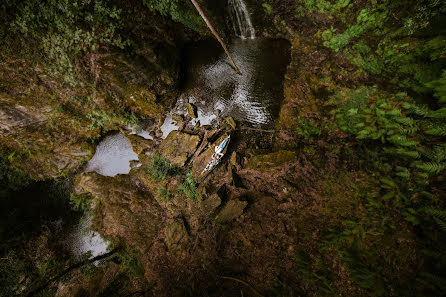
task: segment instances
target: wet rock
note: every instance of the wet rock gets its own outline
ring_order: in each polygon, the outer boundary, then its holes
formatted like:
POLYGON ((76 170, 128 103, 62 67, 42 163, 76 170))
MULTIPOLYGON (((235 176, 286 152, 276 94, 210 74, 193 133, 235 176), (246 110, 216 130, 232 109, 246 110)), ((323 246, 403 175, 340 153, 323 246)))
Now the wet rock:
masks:
POLYGON ((177 131, 172 131, 161 144, 159 149, 159 153, 173 164, 180 167, 184 166, 187 160, 192 156, 196 149, 200 141, 200 137, 196 135, 192 135, 185 133, 177 131))
POLYGON ((178 123, 183 121, 184 119, 182 118, 184 117, 176 113, 173 113, 172 115, 172 119, 178 123))
POLYGON ((156 143, 152 140, 143 138, 143 137, 136 135, 130 134, 132 135, 126 135, 126 137, 129 141, 131 144, 133 151, 138 155, 142 153, 149 152, 153 151, 155 144, 156 143))
POLYGON ((141 166, 141 162, 137 160, 131 160, 130 163, 130 167, 132 168, 136 168, 141 166))
POLYGON ((189 235, 182 219, 178 218, 170 220, 167 224, 165 231, 165 241, 169 251, 174 252, 181 250, 186 250, 189 244, 189 235))
POLYGON ((219 213, 215 219, 217 222, 222 223, 227 223, 240 216, 243 212, 248 203, 249 202, 237 200, 230 200, 223 208, 219 213))
POLYGON ((192 118, 196 118, 198 117, 197 112, 197 107, 194 105, 190 103, 186 103, 187 108, 188 112, 188 113, 192 118))
POLYGON ((230 117, 228 117, 224 120, 229 124, 232 129, 235 129, 237 125, 236 124, 236 123, 233 118, 229 116, 230 117))

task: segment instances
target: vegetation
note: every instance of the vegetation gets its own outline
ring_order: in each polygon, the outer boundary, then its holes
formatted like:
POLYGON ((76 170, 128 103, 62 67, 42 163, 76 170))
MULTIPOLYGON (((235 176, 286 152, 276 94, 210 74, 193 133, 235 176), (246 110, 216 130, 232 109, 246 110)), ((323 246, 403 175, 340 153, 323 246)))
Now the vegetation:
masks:
POLYGON ((74 210, 78 210, 80 211, 87 212, 91 211, 91 209, 92 197, 89 195, 79 195, 72 193, 70 196, 70 204, 74 210))
POLYGON ((151 9, 159 11, 162 15, 166 15, 170 16, 173 20, 181 23, 187 27, 194 30, 201 31, 206 28, 204 22, 200 16, 196 11, 192 5, 190 1, 172 0, 143 0, 144 4, 151 9))
POLYGON ((138 254, 136 252, 124 250, 120 250, 116 254, 121 263, 121 267, 125 270, 127 270, 134 274, 135 276, 142 277, 144 274, 144 268, 141 263, 140 263, 138 254))
POLYGON ((19 289, 17 286, 22 278, 25 279, 28 268, 27 264, 24 259, 18 256, 15 252, 11 251, 7 255, 3 255, 0 261, 0 282, 3 284, 0 287, 0 296, 4 297, 17 295, 15 290, 19 289))
POLYGON ((164 202, 168 202, 173 196, 172 194, 166 186, 165 186, 162 185, 157 188, 157 194, 159 199, 164 202))
MULTIPOLYGON (((361 290, 352 295, 385 296, 439 296, 443 294, 446 282, 440 271, 446 269, 444 256, 440 252, 446 244, 444 240, 446 206, 444 201, 446 169, 445 158, 446 149, 445 138, 446 112, 445 87, 446 51, 444 20, 446 5, 440 1, 414 1, 409 9, 406 1, 368 1, 358 8, 353 1, 304 0, 298 5, 295 17, 300 19, 317 17, 329 21, 323 24, 314 24, 319 29, 313 37, 318 46, 330 49, 337 58, 346 60, 356 67, 347 71, 334 65, 328 69, 331 78, 324 73, 314 87, 319 94, 322 88, 326 97, 318 101, 330 108, 298 118, 296 130, 306 142, 327 141, 338 129, 354 137, 348 147, 331 149, 330 144, 325 144, 325 149, 343 158, 352 154, 359 159, 359 167, 353 170, 366 171, 367 177, 356 178, 354 184, 333 177, 326 181, 327 196, 338 204, 326 206, 321 236, 314 254, 300 249, 296 255, 296 264, 305 286, 309 286, 321 296, 343 295, 336 285, 337 272, 329 267, 338 261, 348 268, 349 280, 361 290), (331 213, 350 208, 349 203, 357 205, 348 213, 336 218, 331 217, 331 213), (332 190, 336 182, 351 190, 332 190), (416 272, 409 267, 410 258, 419 265, 416 272), (410 243, 401 248, 397 243, 398 239, 410 243), (415 242, 421 252, 409 251, 415 242), (336 191, 340 191, 351 198, 338 197, 336 191), (408 232, 413 232, 415 238, 411 239, 408 232), (333 259, 326 258, 329 253, 333 259)), ((303 237, 315 233, 314 228, 306 226, 303 237)))
POLYGON ((27 174, 13 167, 14 157, 18 154, 15 152, 11 152, 8 150, 0 148, 0 187, 1 185, 0 194, 0 199, 8 195, 12 191, 16 191, 28 185, 31 179, 27 175, 27 174))
POLYGON ((60 1, 50 0, 52 1, 27 1, 17 6, 19 13, 11 25, 13 32, 19 33, 25 43, 34 38, 42 52, 42 56, 50 62, 53 66, 50 73, 55 76, 63 75, 66 82, 73 86, 80 83, 73 64, 73 57, 86 52, 97 52, 102 46, 115 46, 124 48, 129 42, 122 39, 118 32, 121 28, 120 15, 121 11, 115 7, 111 7, 99 0, 74 2, 66 0, 60 1))
POLYGON ((190 171, 186 174, 184 182, 178 187, 179 192, 181 193, 185 193, 188 199, 195 201, 196 201, 198 195, 197 190, 196 184, 193 177, 191 172, 190 171))
MULTIPOLYGON (((292 129, 273 134, 271 146, 273 151, 286 149, 289 160, 280 165, 266 161, 262 168, 239 171, 239 180, 249 173, 251 179, 240 183, 245 189, 236 189, 239 183, 218 187, 223 195, 208 216, 213 216, 222 210, 228 199, 246 198, 249 203, 242 218, 220 226, 225 231, 219 234, 213 222, 194 215, 195 208, 184 210, 173 197, 167 178, 182 174, 183 181, 177 191, 193 201, 197 201, 197 185, 191 172, 182 171, 157 153, 153 154, 147 171, 154 179, 158 199, 169 203, 171 217, 182 216, 185 232, 171 235, 186 241, 193 240, 193 249, 188 250, 186 266, 196 269, 216 255, 230 274, 230 255, 234 255, 259 277, 257 262, 272 245, 278 253, 293 255, 292 260, 279 268, 270 266, 267 275, 277 277, 277 296, 444 296, 446 291, 446 200, 446 30, 444 26, 446 2, 435 0, 386 0, 268 0, 258 2, 258 11, 271 21, 271 28, 265 28, 264 36, 285 36, 292 41, 293 56, 286 78, 286 92, 292 129), (273 243, 275 222, 271 217, 279 220, 278 226, 285 231, 273 243), (283 273, 297 276, 290 282, 282 282, 283 273), (247 222, 246 234, 237 233, 241 222, 247 222), (281 204, 283 213, 275 212, 274 204, 281 204), (198 266, 193 261, 197 253, 201 259, 198 266), (265 208, 259 203, 271 197, 265 208), (214 246, 224 234, 224 243, 214 246), (256 254, 243 254, 248 248, 256 254), (266 180, 272 184, 259 184, 266 180)), ((29 132, 29 143, 17 150, 5 149, 0 150, 0 198, 5 200, 30 182, 29 176, 17 169, 27 160, 42 160, 56 150, 45 143, 60 137, 69 141, 86 142, 108 130, 128 124, 136 125, 139 119, 134 110, 146 111, 146 104, 126 105, 123 98, 96 82, 93 59, 111 48, 124 55, 134 45, 148 42, 147 34, 164 34, 167 30, 156 25, 139 31, 139 27, 125 27, 123 15, 128 11, 115 7, 120 3, 97 0, 67 1, 18 1, 8 0, 0 3, 0 14, 7 20, 0 27, 0 35, 5 42, 0 47, 2 74, 15 71, 16 61, 25 60, 26 71, 14 73, 18 92, 6 87, 10 81, 0 75, 0 95, 14 98, 6 104, 37 108, 28 102, 34 100, 47 106, 41 116, 50 118, 44 128, 53 127, 43 140, 29 132), (32 94, 48 85, 60 85, 55 92, 43 91, 48 97, 32 94)), ((65 267, 65 263, 52 258, 34 267, 17 247, 19 243, 27 248, 21 233, 15 239, 2 240, 0 259, 0 296, 15 296, 27 281, 49 279, 65 267)), ((174 30, 182 25, 201 34, 207 30, 205 24, 190 2, 185 0, 142 0, 150 17, 160 13, 178 23, 165 26, 174 30)), ((122 283, 131 283, 126 272, 143 278, 145 271, 138 252, 122 250, 117 254, 122 269, 101 295, 115 295, 122 283)), ((237 168, 270 152, 267 137, 255 141, 247 141, 237 168)), ((183 257, 157 259, 166 251, 150 250, 154 278, 183 257)), ((155 47, 137 51, 147 62, 164 60, 156 50, 166 41, 174 49, 175 41, 156 37, 155 47)), ((70 203, 75 210, 90 211, 92 197, 71 194, 70 203)), ((120 207, 111 217, 118 221, 122 210, 135 209, 133 204, 120 207)), ((212 180, 202 188, 209 194, 215 189, 212 180)), ((171 92, 163 90, 146 96, 157 102, 159 94, 171 92)), ((198 35, 186 29, 187 42, 198 35)), ((189 271, 193 279, 202 279, 197 271, 189 271)), ((171 85, 170 77, 161 74, 162 80, 171 85)), ((140 206, 134 213, 136 220, 142 211, 140 206)), ((162 246, 162 235, 153 246, 162 246)), ((157 217, 165 205, 157 205, 157 217)), ((153 68, 166 66, 157 62, 153 68)), ((142 244, 130 236, 135 245, 142 244)))
POLYGON ((171 165, 169 161, 161 157, 159 153, 154 153, 152 156, 151 162, 148 169, 148 173, 157 180, 162 180, 170 176, 174 175, 178 172, 178 168, 176 166, 172 165, 171 165))

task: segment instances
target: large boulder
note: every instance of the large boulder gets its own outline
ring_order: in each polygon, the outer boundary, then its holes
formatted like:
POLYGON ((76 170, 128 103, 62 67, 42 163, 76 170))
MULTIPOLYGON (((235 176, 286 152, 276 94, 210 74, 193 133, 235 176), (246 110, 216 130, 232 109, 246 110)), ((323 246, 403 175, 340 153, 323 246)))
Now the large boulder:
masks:
POLYGON ((128 135, 126 135, 127 140, 128 139, 132 146, 133 151, 138 155, 145 152, 152 152, 155 146, 155 142, 154 141, 150 139, 146 139, 140 136, 132 134, 128 135))
POLYGON ((109 238, 118 238, 124 241, 128 245, 133 247, 143 253, 148 249, 157 236, 162 227, 163 219, 165 215, 163 210, 151 193, 135 186, 135 182, 130 175, 118 175, 114 177, 108 177, 92 172, 90 173, 82 174, 77 180, 76 188, 80 188, 94 196, 93 205, 96 213, 94 222, 101 234, 109 238))
POLYGON ((223 208, 219 213, 215 219, 217 222, 222 223, 228 223, 232 221, 234 219, 242 215, 243 211, 247 205, 249 203, 246 201, 234 200, 230 200, 223 208))
POLYGON ((189 235, 182 219, 178 218, 170 220, 167 224, 165 231, 165 241, 168 248, 170 252, 175 252, 183 250, 186 250, 189 244, 189 235))
POLYGON ((196 135, 193 135, 177 131, 172 131, 161 144, 158 151, 162 157, 170 161, 174 165, 181 167, 184 166, 188 159, 192 156, 200 142, 200 137, 196 135))

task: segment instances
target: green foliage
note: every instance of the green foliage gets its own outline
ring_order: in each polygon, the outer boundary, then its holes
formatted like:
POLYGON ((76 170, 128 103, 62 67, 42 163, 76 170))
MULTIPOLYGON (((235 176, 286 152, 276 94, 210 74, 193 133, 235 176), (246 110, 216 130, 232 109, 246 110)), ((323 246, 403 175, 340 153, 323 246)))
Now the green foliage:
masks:
POLYGON ((271 5, 265 2, 261 4, 263 5, 262 6, 264 10, 267 15, 271 15, 273 13, 273 9, 271 5))
POLYGON ((121 263, 121 267, 125 270, 127 270, 134 274, 136 276, 140 277, 144 276, 144 272, 145 272, 144 268, 139 259, 139 255, 136 252, 124 250, 119 250, 116 254, 121 263))
POLYGON ((346 30, 342 33, 338 34, 334 34, 337 30, 332 27, 332 28, 322 32, 322 36, 324 41, 324 46, 331 48, 338 53, 342 49, 349 44, 351 39, 359 37, 363 34, 370 30, 382 27, 383 26, 387 16, 387 11, 382 11, 366 9, 362 9, 357 18, 357 23, 351 26, 346 30))
POLYGON ((0 297, 15 296, 16 294, 14 288, 18 285, 22 277, 25 278, 27 274, 28 270, 27 264, 24 259, 18 256, 16 252, 11 251, 0 258, 0 283, 2 284, 0 287, 0 297))
POLYGON ((70 196, 70 203, 71 207, 75 210, 80 210, 86 212, 91 211, 91 209, 92 197, 89 195, 77 195, 73 193, 70 196))
POLYGON ((197 196, 198 196, 196 184, 194 180, 191 172, 188 172, 186 175, 184 182, 178 187, 179 192, 181 193, 185 193, 188 198, 189 199, 195 201, 197 200, 197 196))
POLYGON ((318 0, 303 0, 302 3, 306 9, 312 12, 316 10, 320 11, 321 12, 326 12, 335 13, 342 9, 346 8, 349 5, 351 1, 349 0, 339 0, 332 2, 334 1, 318 0))
MULTIPOLYGON (((370 158, 373 162, 373 166, 366 167, 376 176, 380 176, 380 199, 372 203, 377 205, 384 203, 400 210, 400 214, 405 221, 412 225, 420 227, 427 235, 432 233, 427 217, 431 217, 440 230, 446 231, 446 213, 443 206, 439 205, 435 196, 431 194, 433 187, 438 180, 442 180, 446 167, 446 145, 441 137, 444 135, 445 117, 444 108, 432 109, 427 105, 416 103, 404 93, 391 95, 378 89, 363 88, 358 90, 340 91, 337 96, 340 107, 336 116, 336 121, 342 130, 354 134, 360 145, 367 146, 366 152, 371 154, 370 158)), ((356 264, 350 267, 351 277, 359 287, 368 289, 373 288, 373 292, 378 292, 382 286, 373 271, 356 264)), ((435 291, 443 279, 433 279, 430 272, 424 271, 418 278, 418 282, 422 284, 423 288, 430 287, 435 291)), ((353 261, 348 257, 343 261, 361 263, 361 261, 353 261)))
POLYGON ((162 200, 164 202, 168 202, 171 198, 172 200, 173 195, 172 194, 166 186, 162 185, 157 188, 157 194, 158 198, 162 200))
POLYGON ((94 130, 112 126, 123 125, 129 125, 136 126, 138 122, 138 118, 134 114, 126 113, 119 114, 112 112, 98 109, 94 109, 87 114, 86 113, 86 118, 91 122, 88 127, 89 130, 94 130))
POLYGON ((423 209, 425 213, 433 217, 436 222, 441 228, 442 230, 446 232, 446 211, 444 210, 440 210, 432 207, 428 207, 423 209))
POLYGON ((446 71, 443 71, 443 73, 440 79, 436 80, 426 83, 426 86, 434 90, 434 95, 438 98, 440 103, 446 103, 446 71))
POLYGON ((52 75, 57 76, 62 75, 67 83, 73 86, 80 85, 73 61, 75 56, 88 52, 94 52, 105 46, 115 46, 123 49, 128 43, 119 36, 119 31, 122 27, 120 16, 121 11, 115 7, 111 7, 99 0, 85 1, 54 0, 42 1, 32 0, 17 5, 19 12, 11 26, 14 32, 19 33, 25 43, 32 38, 38 43, 44 58, 50 62, 52 75))
POLYGON ((28 185, 31 179, 23 172, 17 169, 13 166, 14 162, 18 162, 15 158, 19 157, 19 153, 9 151, 0 147, 0 197, 1 197, 12 191, 15 191, 28 185))
POLYGON ((404 19, 404 28, 409 34, 413 34, 429 27, 433 21, 441 15, 441 14, 446 12, 446 3, 443 1, 430 0, 432 1, 421 1, 421 3, 417 5, 415 13, 411 13, 408 17, 404 19))
POLYGON ((163 15, 167 15, 171 17, 174 21, 179 22, 189 28, 197 31, 201 31, 205 28, 205 24, 201 17, 197 12, 193 6, 190 1, 174 0, 143 0, 144 4, 151 9, 154 9, 158 11, 163 15))
POLYGON ((296 129, 297 133, 301 136, 308 141, 312 141, 316 138, 320 137, 322 133, 322 128, 317 125, 319 124, 315 123, 314 119, 305 119, 300 117, 298 120, 298 124, 299 124, 296 129))
POLYGON ((369 8, 364 8, 358 12, 355 20, 347 13, 335 13, 320 5, 314 5, 319 1, 304 1, 310 12, 317 9, 321 12, 330 12, 335 17, 342 21, 342 33, 339 28, 333 27, 317 34, 322 38, 323 44, 337 52, 343 51, 352 64, 356 65, 363 71, 370 74, 383 76, 392 83, 401 87, 413 90, 422 94, 433 88, 439 89, 436 93, 439 98, 444 90, 444 79, 439 78, 446 65, 446 40, 444 27, 440 27, 441 13, 446 11, 446 5, 440 1, 433 0, 429 1, 418 1, 412 4, 416 13, 407 14, 407 4, 403 1, 371 1, 369 8), (424 31, 428 28, 437 33, 424 37, 424 31))
POLYGON ((178 168, 176 166, 172 165, 171 165, 169 161, 161 157, 159 153, 155 153, 152 155, 152 159, 148 169, 148 173, 158 180, 162 180, 170 176, 174 175, 178 172, 178 168))

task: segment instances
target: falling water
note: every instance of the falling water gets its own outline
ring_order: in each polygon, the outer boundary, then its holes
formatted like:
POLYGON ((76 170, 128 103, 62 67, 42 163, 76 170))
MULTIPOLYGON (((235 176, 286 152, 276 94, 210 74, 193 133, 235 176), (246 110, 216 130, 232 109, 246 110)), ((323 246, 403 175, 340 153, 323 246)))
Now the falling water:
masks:
POLYGON ((229 0, 228 2, 230 13, 231 19, 234 29, 235 34, 239 36, 244 39, 248 38, 255 39, 255 30, 250 19, 250 15, 248 11, 245 3, 241 0, 229 0))

